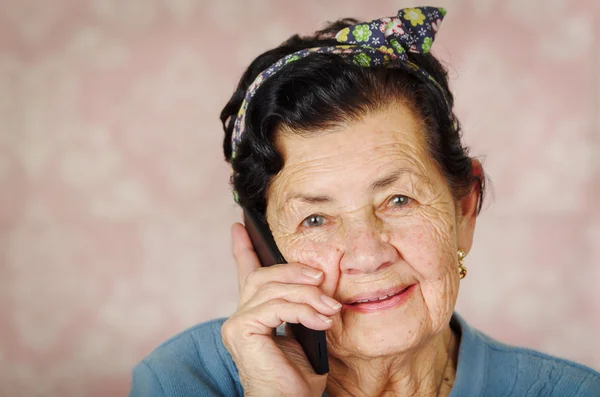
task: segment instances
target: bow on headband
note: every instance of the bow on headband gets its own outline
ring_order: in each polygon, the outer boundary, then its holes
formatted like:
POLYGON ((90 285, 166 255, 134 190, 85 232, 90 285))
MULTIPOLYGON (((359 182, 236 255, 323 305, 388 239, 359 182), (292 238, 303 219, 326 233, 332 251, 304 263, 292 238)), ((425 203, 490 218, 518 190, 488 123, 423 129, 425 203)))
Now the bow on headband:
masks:
MULTIPOLYGON (((392 58, 398 58, 407 62, 406 51, 423 54, 428 53, 444 16, 446 12, 444 8, 424 7, 401 9, 396 17, 389 17, 377 19, 342 29, 335 37, 339 43, 369 47, 387 55, 392 58)), ((369 62, 366 57, 361 57, 364 64, 369 62)))
POLYGON ((340 44, 335 46, 304 49, 288 55, 281 59, 257 76, 253 83, 249 86, 235 121, 232 137, 232 158, 235 158, 236 149, 240 141, 245 128, 245 115, 248 105, 258 89, 264 81, 275 74, 288 64, 296 61, 314 53, 335 54, 345 58, 349 58, 353 63, 362 67, 388 67, 392 68, 403 67, 437 88, 445 100, 445 92, 438 82, 425 71, 409 60, 406 52, 425 54, 429 52, 442 20, 447 12, 442 8, 424 6, 420 7, 401 9, 396 16, 377 19, 345 28, 337 33, 336 39, 340 44))

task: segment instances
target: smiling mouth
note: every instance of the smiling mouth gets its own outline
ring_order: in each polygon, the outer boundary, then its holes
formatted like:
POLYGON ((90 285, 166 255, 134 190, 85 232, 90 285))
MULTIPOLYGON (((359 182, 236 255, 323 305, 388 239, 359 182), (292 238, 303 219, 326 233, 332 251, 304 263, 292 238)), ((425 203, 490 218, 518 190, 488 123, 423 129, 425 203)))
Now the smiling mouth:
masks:
POLYGON ((349 310, 361 312, 372 312, 390 308, 398 305, 407 300, 410 294, 415 288, 415 283, 398 291, 382 295, 374 298, 357 300, 351 303, 346 303, 343 307, 349 310))

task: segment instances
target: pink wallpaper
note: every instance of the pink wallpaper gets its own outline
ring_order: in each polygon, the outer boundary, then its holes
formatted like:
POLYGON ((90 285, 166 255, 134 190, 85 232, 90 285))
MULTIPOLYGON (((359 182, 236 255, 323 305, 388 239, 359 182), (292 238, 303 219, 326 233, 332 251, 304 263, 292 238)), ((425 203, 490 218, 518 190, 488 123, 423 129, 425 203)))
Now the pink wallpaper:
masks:
MULTIPOLYGON (((395 9, 416 3, 403 1, 351 1, 51 0, 0 0, 0 396, 116 396, 128 393, 131 367, 165 338, 203 320, 232 313, 236 305, 236 277, 229 246, 229 225, 240 217, 228 191, 228 168, 222 160, 219 112, 248 62, 260 51, 272 47, 296 31, 308 33, 326 21, 346 16, 372 18, 395 13, 395 9)), ((492 182, 493 194, 479 220, 474 250, 466 261, 470 273, 463 283, 457 309, 473 324, 496 338, 573 359, 600 370, 600 96, 600 20, 597 0, 439 0, 449 10, 433 50, 450 64, 453 85, 468 142, 474 155, 481 155, 492 182)))

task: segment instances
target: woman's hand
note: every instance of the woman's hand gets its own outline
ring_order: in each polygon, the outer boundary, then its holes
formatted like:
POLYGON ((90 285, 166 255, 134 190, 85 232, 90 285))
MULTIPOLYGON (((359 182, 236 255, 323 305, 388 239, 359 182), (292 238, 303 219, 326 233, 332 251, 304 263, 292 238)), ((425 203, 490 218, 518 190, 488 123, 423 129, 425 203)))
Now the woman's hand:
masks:
POLYGON ((298 323, 315 330, 326 330, 332 325, 329 317, 337 313, 341 307, 338 302, 324 295, 319 287, 324 277, 321 271, 299 263, 291 263, 262 268, 255 253, 250 239, 243 225, 236 223, 232 228, 233 252, 238 268, 240 299, 238 309, 222 326, 222 334, 223 342, 236 364, 246 396, 301 396, 311 397, 320 396, 324 391, 328 375, 317 375, 308 361, 299 343, 292 338, 274 335, 274 329, 284 323, 298 323))

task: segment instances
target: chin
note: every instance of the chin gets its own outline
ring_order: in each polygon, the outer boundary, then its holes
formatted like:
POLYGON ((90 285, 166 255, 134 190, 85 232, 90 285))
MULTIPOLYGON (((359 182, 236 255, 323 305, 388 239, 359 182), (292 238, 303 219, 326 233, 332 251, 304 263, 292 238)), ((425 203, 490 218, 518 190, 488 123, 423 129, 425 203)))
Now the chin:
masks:
POLYGON ((419 305, 407 305, 404 309, 400 307, 373 313, 366 313, 347 310, 341 313, 341 321, 332 328, 328 335, 333 353, 340 356, 348 356, 357 355, 363 357, 379 357, 398 354, 415 348, 428 339, 432 334, 431 324, 425 310, 419 305))

